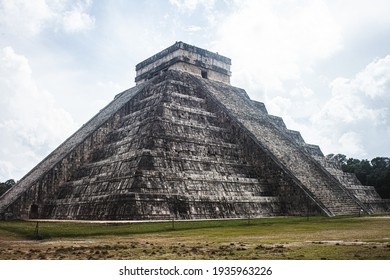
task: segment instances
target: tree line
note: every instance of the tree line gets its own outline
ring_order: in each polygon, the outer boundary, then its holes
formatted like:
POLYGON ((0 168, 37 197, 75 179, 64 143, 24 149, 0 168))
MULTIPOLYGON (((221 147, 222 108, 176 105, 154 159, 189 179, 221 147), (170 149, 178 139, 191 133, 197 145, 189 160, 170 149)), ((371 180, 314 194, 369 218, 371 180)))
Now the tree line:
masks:
POLYGON ((10 179, 5 182, 0 182, 0 197, 3 194, 14 185, 15 185, 16 182, 12 179, 10 179))
POLYGON ((352 158, 348 158, 342 154, 331 154, 326 157, 332 159, 338 163, 341 167, 344 172, 353 173, 356 175, 360 182, 364 185, 374 186, 376 190, 381 197, 385 199, 390 199, 390 158, 386 157, 378 157, 374 158, 370 161, 366 159, 361 160, 352 158))

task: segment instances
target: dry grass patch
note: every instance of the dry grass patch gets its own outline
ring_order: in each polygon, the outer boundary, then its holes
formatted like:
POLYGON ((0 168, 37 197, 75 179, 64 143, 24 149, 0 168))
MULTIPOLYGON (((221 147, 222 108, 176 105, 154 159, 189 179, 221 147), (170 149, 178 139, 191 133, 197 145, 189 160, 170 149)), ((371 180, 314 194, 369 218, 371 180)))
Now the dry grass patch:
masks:
POLYGON ((313 217, 309 219, 293 217, 293 218, 254 219, 249 226, 246 220, 191 222, 176 222, 174 230, 169 223, 153 223, 120 225, 106 224, 40 223, 40 240, 34 240, 34 231, 36 224, 27 222, 0 222, 0 259, 74 259, 78 260, 99 259, 221 259, 390 259, 390 219, 378 217, 374 219, 363 217, 339 217, 335 218, 313 217))

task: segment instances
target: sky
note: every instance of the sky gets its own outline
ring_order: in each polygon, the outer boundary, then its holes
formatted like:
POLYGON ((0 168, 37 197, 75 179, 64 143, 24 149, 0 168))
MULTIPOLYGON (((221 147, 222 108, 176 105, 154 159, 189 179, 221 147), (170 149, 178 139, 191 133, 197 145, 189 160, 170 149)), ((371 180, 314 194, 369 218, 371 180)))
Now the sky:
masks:
POLYGON ((375 157, 390 157, 390 16, 390 1, 386 0, 279 0, 79 0, 0 0, 0 182, 10 179, 18 180, 113 99, 116 94, 134 86, 135 65, 179 40, 232 58, 232 71, 231 84, 246 90, 251 99, 264 102, 269 113, 283 118, 288 128, 300 131, 307 143, 319 145, 324 154, 339 153, 358 159, 371 159, 375 157))

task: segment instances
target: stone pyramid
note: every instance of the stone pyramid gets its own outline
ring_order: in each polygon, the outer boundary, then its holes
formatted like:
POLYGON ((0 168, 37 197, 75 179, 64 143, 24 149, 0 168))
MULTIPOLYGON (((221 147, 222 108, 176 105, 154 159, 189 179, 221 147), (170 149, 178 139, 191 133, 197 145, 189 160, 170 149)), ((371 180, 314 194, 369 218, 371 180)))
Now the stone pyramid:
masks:
POLYGON ((372 187, 361 185, 354 175, 344 173, 333 163, 326 159, 318 146, 306 144, 298 132, 287 129, 282 119, 268 114, 263 103, 251 100, 244 90, 230 85, 230 59, 203 49, 180 42, 175 44, 140 63, 136 67, 136 86, 119 94, 104 108, 27 174, 11 189, 0 198, 0 214, 2 219, 77 219, 100 220, 183 219, 235 218, 286 215, 324 215, 328 216, 380 212, 385 211, 385 204, 372 187))

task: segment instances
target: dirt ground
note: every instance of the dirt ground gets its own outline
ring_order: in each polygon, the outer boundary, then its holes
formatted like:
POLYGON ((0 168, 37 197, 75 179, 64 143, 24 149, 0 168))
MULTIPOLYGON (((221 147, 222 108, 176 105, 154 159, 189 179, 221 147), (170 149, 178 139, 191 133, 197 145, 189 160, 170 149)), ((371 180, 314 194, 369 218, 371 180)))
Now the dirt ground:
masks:
POLYGON ((37 259, 60 260, 118 260, 133 259, 142 260, 165 259, 218 260, 261 259, 311 259, 315 260, 328 259, 357 259, 390 260, 390 220, 386 217, 373 217, 371 221, 376 222, 365 225, 362 220, 347 226, 351 228, 341 230, 325 226, 315 231, 306 228, 307 224, 295 225, 281 225, 276 227, 261 225, 256 226, 224 228, 213 228, 138 234, 97 236, 84 238, 50 238, 42 240, 34 240, 0 239, 0 260, 28 260, 37 259))
POLYGON ((296 242, 282 242, 265 244, 252 242, 189 242, 185 240, 177 241, 162 237, 136 238, 115 238, 111 238, 79 240, 32 241, 0 241, 0 259, 25 260, 39 259, 60 260, 92 260, 151 259, 276 259, 390 259, 390 242, 335 241, 331 240, 296 242))

